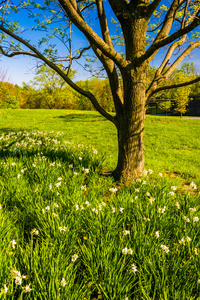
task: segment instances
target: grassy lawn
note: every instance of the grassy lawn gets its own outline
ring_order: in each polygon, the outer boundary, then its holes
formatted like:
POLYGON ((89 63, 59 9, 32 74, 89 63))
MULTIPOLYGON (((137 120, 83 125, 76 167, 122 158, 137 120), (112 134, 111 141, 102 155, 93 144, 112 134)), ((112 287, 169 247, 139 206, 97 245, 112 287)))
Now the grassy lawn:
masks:
POLYGON ((103 177, 98 174, 105 168, 114 169, 116 162, 117 144, 115 127, 94 112, 55 110, 0 110, 0 299, 83 300, 136 300, 161 300, 200 299, 200 182, 199 173, 200 141, 199 120, 147 116, 145 132, 146 138, 146 162, 147 176, 127 186, 117 184, 110 178, 103 177))
MULTIPOLYGON (((52 131, 59 131, 63 132, 63 139, 67 141, 72 141, 78 144, 90 145, 98 150, 104 156, 105 160, 104 167, 111 170, 115 169, 117 158, 117 135, 115 127, 112 123, 106 120, 95 112, 57 110, 0 110, 0 133, 14 131, 24 130, 29 131, 34 129, 47 132, 52 131)), ((200 119, 187 119, 176 117, 160 117, 147 115, 145 126, 145 146, 146 168, 150 168, 156 171, 167 173, 170 175, 185 179, 184 183, 188 184, 191 179, 200 184, 200 119)))

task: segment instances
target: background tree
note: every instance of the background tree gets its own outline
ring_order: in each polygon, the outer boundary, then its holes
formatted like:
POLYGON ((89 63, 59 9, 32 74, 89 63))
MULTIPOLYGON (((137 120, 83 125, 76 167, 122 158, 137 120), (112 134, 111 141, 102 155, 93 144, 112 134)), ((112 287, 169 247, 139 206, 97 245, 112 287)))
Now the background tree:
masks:
MULTIPOLYGON (((118 164, 113 174, 116 179, 133 179, 142 175, 144 171, 144 124, 146 105, 152 96, 161 91, 188 85, 200 81, 199 77, 193 80, 172 85, 168 84, 161 85, 172 73, 177 67, 192 51, 200 46, 199 32, 194 30, 200 25, 200 3, 195 0, 171 0, 167 2, 159 0, 140 0, 136 1, 130 0, 111 0, 107 1, 99 0, 94 1, 86 0, 44 0, 43 5, 38 1, 22 1, 1 3, 1 44, 0 49, 3 54, 10 57, 18 55, 29 55, 41 60, 47 65, 56 71, 69 85, 79 93, 89 98, 96 110, 116 126, 118 134, 118 164), (114 116, 107 112, 99 103, 94 94, 78 86, 68 75, 73 62, 85 56, 86 59, 95 56, 101 66, 107 74, 110 86, 116 114, 114 116), (25 8, 31 18, 35 18, 37 24, 33 29, 48 34, 39 41, 38 46, 34 46, 36 40, 25 40, 25 31, 20 28, 18 21, 21 10, 25 15, 25 8), (158 55, 160 48, 165 55, 163 60, 157 69, 154 77, 147 88, 147 73, 149 64, 158 55), (81 32, 86 41, 85 45, 81 48, 77 45, 78 49, 75 53, 72 46, 73 28, 81 32), (120 36, 111 38, 109 27, 111 15, 117 24, 120 36), (66 46, 62 60, 56 48, 56 44, 51 43, 51 38, 58 37, 62 44, 66 46), (64 67, 56 64, 61 62, 69 65, 64 67), (166 66, 170 59, 172 64, 166 70, 166 66), (121 78, 123 83, 123 92, 120 83, 121 78), (17 13, 15 21, 13 12, 17 13)), ((20 26, 25 25, 22 18, 20 26)), ((92 69, 95 64, 93 59, 92 69)))

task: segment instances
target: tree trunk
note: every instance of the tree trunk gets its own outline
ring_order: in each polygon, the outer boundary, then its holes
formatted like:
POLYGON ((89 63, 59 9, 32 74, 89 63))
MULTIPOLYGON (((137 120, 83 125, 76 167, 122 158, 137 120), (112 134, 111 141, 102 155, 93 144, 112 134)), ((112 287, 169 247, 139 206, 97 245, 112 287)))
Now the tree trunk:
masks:
POLYGON ((123 74, 124 96, 124 109, 123 114, 117 117, 118 143, 118 163, 113 175, 116 180, 121 180, 126 181, 133 180, 139 177, 141 177, 144 171, 144 130, 145 108, 145 94, 146 72, 144 65, 136 70, 127 71, 123 74))

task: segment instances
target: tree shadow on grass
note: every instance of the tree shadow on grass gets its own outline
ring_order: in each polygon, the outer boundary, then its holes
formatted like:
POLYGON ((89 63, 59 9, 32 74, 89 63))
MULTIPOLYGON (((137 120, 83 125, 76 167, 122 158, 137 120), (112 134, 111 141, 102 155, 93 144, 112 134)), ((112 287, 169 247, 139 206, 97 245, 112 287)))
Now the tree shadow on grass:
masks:
POLYGON ((98 122, 107 121, 107 119, 100 115, 95 114, 91 114, 72 113, 64 115, 55 117, 53 118, 59 118, 63 120, 65 122, 98 122))

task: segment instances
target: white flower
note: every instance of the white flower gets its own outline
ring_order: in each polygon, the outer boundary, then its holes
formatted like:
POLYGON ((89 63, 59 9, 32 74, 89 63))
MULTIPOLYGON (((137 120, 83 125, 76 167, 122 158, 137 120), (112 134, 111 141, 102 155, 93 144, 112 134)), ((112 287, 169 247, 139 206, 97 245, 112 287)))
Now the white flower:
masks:
POLYGON ((67 285, 67 283, 65 279, 63 277, 61 281, 61 286, 65 287, 63 286, 67 285))
POLYGON ((191 182, 190 185, 191 188, 196 189, 197 189, 197 187, 195 183, 193 182, 191 182))
POLYGON ((169 194, 169 196, 174 196, 176 194, 172 191, 170 191, 169 194))
POLYGON ((165 246, 166 245, 161 245, 161 247, 167 254, 169 251, 169 247, 165 246))
POLYGON ((171 188, 174 192, 175 191, 177 190, 177 186, 171 186, 171 188))
POLYGON ((195 255, 198 255, 198 251, 197 248, 194 248, 195 255))
POLYGON ((79 174, 76 172, 74 172, 74 175, 77 176, 79 174))
POLYGON ((67 228, 65 227, 58 227, 58 228, 60 232, 65 231, 66 231, 67 228))
POLYGON ((191 238, 187 236, 186 239, 187 242, 190 242, 191 240, 191 238))
POLYGON ((136 191, 134 192, 139 192, 139 188, 138 188, 134 190, 136 191))
POLYGON ((138 272, 137 271, 137 266, 134 264, 131 265, 132 271, 134 273, 138 272))
POLYGON ((17 285, 21 285, 22 283, 22 277, 18 276, 16 277, 15 278, 15 284, 17 285))
POLYGON ((75 253, 72 257, 72 262, 74 262, 78 259, 78 255, 76 254, 75 253))
POLYGON ((34 167, 36 167, 36 165, 34 164, 31 165, 34 167))
POLYGON ((19 179, 21 175, 19 173, 17 176, 18 180, 19 179))
POLYGON ((54 185, 57 187, 59 187, 61 184, 61 182, 59 182, 54 185))
POLYGON ((96 154, 98 153, 97 150, 94 149, 93 153, 96 154))
POLYGON ((29 284, 24 287, 22 287, 22 290, 23 288, 26 293, 31 291, 32 289, 30 287, 31 284, 29 284))
POLYGON ((162 173, 157 174, 161 177, 163 176, 162 173))
POLYGON ((21 169, 21 173, 24 173, 24 169, 21 169))
POLYGON ((149 191, 148 193, 147 191, 146 196, 149 197, 150 195, 149 191))
POLYGON ((183 245, 185 245, 185 241, 183 237, 180 241, 179 239, 179 243, 183 245))
POLYGON ((112 209, 112 213, 115 213, 116 211, 115 207, 110 208, 112 209))
POLYGON ((127 252, 127 254, 132 255, 133 254, 133 250, 132 249, 128 249, 127 252))
POLYGON ((155 200, 155 198, 151 197, 149 200, 151 205, 152 205, 155 200))
POLYGON ((194 217, 193 220, 193 222, 198 222, 199 221, 199 217, 194 217))
POLYGON ((76 210, 79 210, 79 205, 77 204, 75 204, 76 210))
POLYGON ((58 177, 58 179, 56 180, 61 181, 62 179, 62 177, 58 177))
POLYGON ((150 169, 148 170, 149 174, 152 174, 153 172, 154 171, 150 169))
POLYGON ((87 189, 86 185, 82 186, 81 185, 81 190, 86 191, 87 189))
POLYGON ((122 254, 127 255, 128 250, 127 246, 126 248, 122 249, 122 254))
POLYGON ((72 169, 73 169, 73 164, 69 164, 69 168, 72 169))
POLYGON ((148 175, 148 171, 146 170, 143 171, 143 176, 147 176, 148 175))
POLYGON ((90 206, 90 205, 89 201, 87 201, 84 203, 88 206, 90 206))
POLYGON ((52 187, 52 184, 50 183, 49 188, 51 191, 52 187))
POLYGON ((13 248, 15 248, 15 245, 18 243, 14 240, 11 241, 12 247, 13 248))
POLYGON ((54 203, 54 207, 58 208, 60 206, 56 203, 54 203))
POLYGON ((124 229, 123 234, 126 235, 130 234, 130 231, 129 230, 125 230, 124 229))
POLYGON ((159 237, 159 235, 160 231, 156 231, 155 233, 157 240, 159 237))
POLYGON ((15 166, 17 164, 13 162, 12 164, 11 162, 11 166, 15 166))
POLYGON ((87 175, 89 172, 89 168, 85 168, 84 171, 87 175))
POLYGON ((180 204, 181 203, 177 202, 174 204, 176 205, 179 210, 180 208, 180 204))
POLYGON ((39 233, 39 231, 35 228, 31 230, 31 234, 33 234, 38 235, 39 233))
POLYGON ((3 293, 7 293, 8 289, 9 288, 5 285, 7 284, 4 284, 4 288, 0 291, 3 293))
POLYGON ((110 188, 109 191, 113 193, 116 193, 118 190, 116 187, 114 188, 110 188))
POLYGON ((186 222, 190 222, 190 219, 186 216, 183 217, 183 218, 186 222))
POLYGON ((50 210, 50 206, 48 206, 44 209, 49 210, 50 210))
POLYGON ((196 210, 196 208, 189 208, 190 213, 191 212, 195 212, 196 210))
POLYGON ((119 209, 122 214, 124 209, 124 208, 119 207, 121 208, 119 209))

